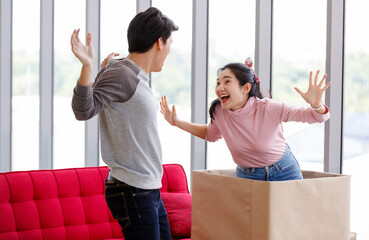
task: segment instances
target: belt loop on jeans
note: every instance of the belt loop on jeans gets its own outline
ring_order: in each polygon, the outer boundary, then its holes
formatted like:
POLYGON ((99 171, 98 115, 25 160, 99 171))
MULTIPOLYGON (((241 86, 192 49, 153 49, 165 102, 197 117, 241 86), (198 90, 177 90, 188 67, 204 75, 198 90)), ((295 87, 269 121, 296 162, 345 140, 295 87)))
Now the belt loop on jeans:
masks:
POLYGON ((279 165, 278 165, 274 163, 275 164, 271 164, 277 169, 275 170, 280 171, 281 170, 279 165))
POLYGON ((115 183, 119 181, 111 175, 110 170, 108 173, 107 179, 108 183, 115 183))
POLYGON ((126 187, 124 186, 133 187, 128 184, 124 182, 123 182, 116 178, 111 175, 110 171, 109 170, 108 175, 107 179, 106 179, 108 183, 115 183, 121 187, 126 187))

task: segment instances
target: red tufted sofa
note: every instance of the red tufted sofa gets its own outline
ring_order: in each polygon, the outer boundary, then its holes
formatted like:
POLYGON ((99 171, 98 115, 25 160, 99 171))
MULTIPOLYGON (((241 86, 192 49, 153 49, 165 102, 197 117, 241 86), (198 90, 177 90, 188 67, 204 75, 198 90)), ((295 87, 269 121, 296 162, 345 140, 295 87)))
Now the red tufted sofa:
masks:
MULTIPOLYGON (((0 240, 30 239, 34 240, 49 239, 76 239, 80 240, 89 239, 124 239, 119 224, 112 216, 106 204, 104 196, 104 182, 108 171, 108 167, 88 167, 82 168, 51 170, 43 170, 12 172, 0 173, 0 240)), ((174 164, 163 164, 164 172, 161 191, 163 201, 167 210, 173 239, 189 239, 190 235, 191 213, 191 195, 188 190, 187 178, 181 165, 174 164)))

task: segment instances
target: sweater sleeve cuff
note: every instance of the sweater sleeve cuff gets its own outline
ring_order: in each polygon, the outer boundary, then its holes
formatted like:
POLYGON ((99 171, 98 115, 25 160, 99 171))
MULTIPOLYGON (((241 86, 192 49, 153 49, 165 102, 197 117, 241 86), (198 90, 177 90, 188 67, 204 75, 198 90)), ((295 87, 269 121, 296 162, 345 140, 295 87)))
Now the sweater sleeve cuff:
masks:
POLYGON ((320 122, 324 122, 328 120, 330 118, 330 114, 329 109, 324 103, 323 105, 325 109, 325 112, 323 113, 317 113, 314 109, 313 111, 314 115, 319 119, 320 119, 320 122))
POLYGON ((77 80, 77 82, 76 86, 74 90, 75 94, 81 97, 87 97, 91 95, 92 93, 92 86, 91 84, 86 86, 80 85, 77 80))

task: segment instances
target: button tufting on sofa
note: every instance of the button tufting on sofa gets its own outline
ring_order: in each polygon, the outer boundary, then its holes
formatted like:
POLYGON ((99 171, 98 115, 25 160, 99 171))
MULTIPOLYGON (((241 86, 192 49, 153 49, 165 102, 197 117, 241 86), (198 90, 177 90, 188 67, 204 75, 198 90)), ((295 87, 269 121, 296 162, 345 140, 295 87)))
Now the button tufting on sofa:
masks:
MULTIPOLYGON (((104 182, 108 172, 108 167, 87 167, 68 169, 24 171, 0 173, 0 240, 31 239, 98 239, 123 239, 120 226, 110 213, 104 197, 104 182)), ((161 192, 167 194, 188 194, 191 202, 185 171, 179 164, 163 164, 164 171, 161 192)))

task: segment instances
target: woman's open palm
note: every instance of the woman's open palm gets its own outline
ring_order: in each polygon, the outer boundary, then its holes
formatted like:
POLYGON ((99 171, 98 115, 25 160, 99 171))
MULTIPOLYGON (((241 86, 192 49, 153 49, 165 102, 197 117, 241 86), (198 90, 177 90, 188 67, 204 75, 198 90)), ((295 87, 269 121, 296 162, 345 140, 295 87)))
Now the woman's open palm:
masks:
POLYGON ((163 115, 166 120, 173 126, 176 126, 177 117, 176 112, 175 106, 173 104, 172 109, 171 111, 170 108, 169 108, 166 96, 165 96, 161 98, 160 107, 161 108, 160 111, 163 115))
POLYGON ((324 87, 323 85, 325 81, 327 74, 324 74, 323 78, 318 82, 318 76, 320 71, 318 69, 313 82, 312 75, 312 71, 310 72, 309 79, 309 86, 307 92, 302 92, 299 88, 295 87, 295 90, 303 97, 305 101, 311 105, 313 107, 318 107, 322 104, 321 103, 322 96, 324 92, 331 84, 331 82, 327 83, 324 87))

